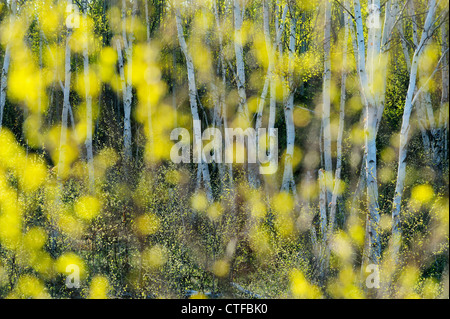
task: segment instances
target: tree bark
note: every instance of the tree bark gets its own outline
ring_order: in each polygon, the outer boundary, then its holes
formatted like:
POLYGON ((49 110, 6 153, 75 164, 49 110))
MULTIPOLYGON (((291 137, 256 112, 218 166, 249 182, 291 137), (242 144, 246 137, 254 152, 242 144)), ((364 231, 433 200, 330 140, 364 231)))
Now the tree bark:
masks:
MULTIPOLYGON (((124 153, 125 161, 128 162, 132 159, 132 149, 131 145, 132 143, 131 120, 131 108, 133 99, 132 88, 132 51, 134 36, 133 31, 127 36, 126 23, 126 0, 122 0, 122 35, 125 54, 127 61, 127 74, 124 73, 124 58, 121 51, 120 40, 117 40, 117 48, 119 60, 119 69, 122 85, 122 89, 124 113, 124 131, 123 135, 124 143, 124 153)), ((137 9, 137 2, 133 1, 132 18, 134 21, 137 9)))
MULTIPOLYGON (((89 182, 89 189, 92 194, 94 190, 95 177, 94 173, 93 152, 93 129, 92 106, 92 97, 90 93, 89 62, 88 34, 87 26, 86 31, 85 45, 83 49, 83 58, 85 83, 86 95, 85 93, 86 107, 86 123, 87 131, 85 143, 86 147, 87 155, 88 168, 89 182)), ((85 0, 84 15, 84 20, 87 24, 87 3, 85 0)))
POLYGON ((295 128, 293 116, 294 98, 294 59, 296 44, 296 19, 293 12, 291 12, 292 17, 290 22, 289 51, 289 77, 288 81, 289 85, 289 94, 284 108, 286 128, 286 148, 284 168, 283 179, 281 189, 283 191, 288 192, 292 189, 293 194, 296 195, 296 186, 294 178, 292 162, 294 155, 295 133, 295 128))
POLYGON ((324 163, 325 177, 327 190, 326 203, 326 207, 329 207, 329 203, 331 202, 331 189, 328 189, 332 183, 332 165, 331 142, 330 117, 330 110, 331 102, 330 98, 331 82, 331 61, 330 57, 331 45, 331 0, 325 0, 325 15, 324 38, 324 62, 323 85, 322 117, 323 137, 323 149, 324 163))
POLYGON ((61 124, 60 145, 59 153, 58 170, 58 179, 61 180, 65 176, 67 168, 65 165, 65 153, 67 146, 67 134, 68 116, 70 105, 70 99, 69 101, 70 93, 71 71, 71 55, 70 42, 72 30, 68 28, 66 37, 65 56, 65 77, 63 95, 63 101, 62 120, 61 124))
POLYGON ((244 8, 241 9, 240 0, 234 0, 234 46, 236 58, 236 80, 238 91, 239 96, 239 100, 238 115, 243 117, 247 121, 249 117, 245 87, 245 70, 243 53, 242 32, 243 16, 244 12, 244 8))
POLYGON ((448 23, 443 23, 441 26, 442 50, 441 49, 442 55, 446 55, 443 62, 442 77, 442 90, 439 117, 440 142, 442 149, 442 153, 441 158, 444 160, 448 158, 448 137, 447 139, 448 131, 449 105, 449 55, 448 48, 449 50, 448 27, 448 23))
POLYGON ((336 143, 337 149, 336 165, 335 176, 335 180, 330 207, 329 230, 330 237, 333 232, 334 228, 337 200, 338 195, 340 187, 341 180, 342 154, 342 143, 344 127, 345 112, 346 90, 346 86, 347 70, 346 72, 347 57, 348 45, 347 47, 348 37, 348 26, 350 22, 349 20, 350 18, 346 12, 344 12, 344 37, 343 52, 342 63, 343 67, 341 77, 340 107, 339 120, 339 127, 337 139, 336 143))
MULTIPOLYGON (((10 65, 11 55, 11 42, 10 44, 11 38, 6 47, 4 57, 2 70, 1 74, 0 91, 0 132, 3 124, 3 117, 6 100, 7 87, 8 75, 10 65)), ((16 0, 11 0, 11 5, 10 23, 13 23, 16 13, 16 0)))

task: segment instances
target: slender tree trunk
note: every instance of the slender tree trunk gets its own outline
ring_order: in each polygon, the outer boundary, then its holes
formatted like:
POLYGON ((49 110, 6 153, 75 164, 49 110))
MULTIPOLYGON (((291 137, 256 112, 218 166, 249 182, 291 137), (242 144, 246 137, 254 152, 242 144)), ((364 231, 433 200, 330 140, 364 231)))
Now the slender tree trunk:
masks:
MULTIPOLYGON (((416 111, 417 119, 422 138, 422 141, 425 155, 433 162, 432 142, 428 133, 429 127, 427 116, 430 112, 430 110, 426 110, 427 106, 424 105, 430 100, 429 92, 423 92, 428 96, 424 97, 424 93, 419 96, 419 98, 416 111)), ((401 39, 402 48, 407 67, 408 74, 411 72, 411 60, 409 51, 404 35, 403 27, 400 23, 398 27, 401 39)), ((416 41, 416 46, 418 44, 416 41)), ((413 40, 417 41, 417 39, 413 40)), ((413 28, 416 29, 416 27, 413 28)))
POLYGON ((60 145, 59 153, 58 170, 58 179, 62 179, 67 172, 66 161, 65 154, 67 146, 67 134, 68 116, 70 105, 70 99, 69 101, 70 93, 71 71, 71 55, 70 42, 72 30, 68 28, 66 37, 65 56, 65 78, 63 94, 63 101, 62 120, 61 124, 60 145))
MULTIPOLYGON (((149 101, 147 104, 147 115, 148 135, 147 140, 151 155, 154 151, 153 134, 152 109, 152 106, 149 101)), ((149 9, 148 4, 148 0, 145 0, 144 4, 146 27, 146 37, 147 45, 150 45, 151 40, 150 29, 149 9)), ((175 85, 173 83, 173 107, 176 115, 176 99, 174 87, 175 85)), ((173 72, 175 72, 175 56, 173 53, 173 72)), ((175 84, 175 79, 172 80, 175 84)), ((175 124, 176 126, 176 119, 175 124)))
POLYGON ((331 0, 325 0, 325 17, 324 40, 324 63, 323 86, 322 122, 323 130, 323 150, 324 160, 325 178, 327 187, 327 201, 326 206, 328 207, 331 200, 331 189, 328 189, 332 184, 332 165, 331 142, 330 117, 330 108, 331 102, 330 98, 331 88, 331 61, 330 57, 331 43, 331 0))
MULTIPOLYGON (((365 130, 365 140, 366 164, 365 162, 366 170, 367 202, 368 206, 368 231, 367 235, 368 249, 368 256, 370 263, 378 265, 381 251, 379 232, 379 224, 380 214, 379 210, 378 197, 376 151, 376 141, 377 111, 376 102, 370 89, 368 73, 366 70, 365 55, 365 43, 363 33, 363 27, 361 9, 359 0, 354 0, 354 7, 356 26, 356 34, 358 51, 357 58, 357 64, 360 80, 362 92, 364 99, 366 111, 365 130)), ((372 45, 370 50, 375 50, 376 46, 372 45)), ((371 53, 367 55, 373 58, 374 54, 371 53)))
MULTIPOLYGON (((282 183, 281 190, 288 192, 292 190, 293 194, 296 194, 296 187, 294 179, 292 162, 294 155, 295 133, 295 127, 293 118, 294 96, 294 57, 296 45, 296 18, 292 17, 290 23, 289 62, 289 93, 284 110, 286 127, 286 141, 287 145, 285 157, 283 180, 282 183)), ((292 16, 295 15, 291 11, 292 16)))
MULTIPOLYGON (((200 120, 198 111, 197 98, 197 92, 195 80, 195 75, 193 61, 188 49, 184 36, 183 31, 181 16, 179 9, 177 8, 175 12, 177 31, 178 39, 183 53, 185 57, 188 76, 189 96, 190 103, 192 116, 194 123, 196 120, 199 124, 200 120)), ((198 167, 199 174, 197 179, 199 188, 200 182, 199 184, 201 176, 203 179, 206 194, 209 201, 212 203, 213 199, 208 164, 203 161, 201 154, 201 150, 194 150, 194 157, 199 156, 198 167)), ((201 131, 194 129, 194 140, 199 141, 201 140, 201 131)))
POLYGON ((337 151, 336 166, 334 186, 331 197, 330 210, 327 228, 326 229, 327 234, 325 240, 326 240, 324 249, 326 250, 324 262, 325 266, 323 270, 327 275, 329 268, 331 244, 331 240, 334 230, 337 203, 337 199, 341 182, 340 178, 341 174, 342 152, 342 142, 344 125, 345 111, 346 87, 346 79, 347 75, 346 71, 347 57, 347 52, 349 16, 345 11, 344 14, 344 32, 343 55, 342 64, 341 87, 340 105, 339 126, 337 141, 337 151))
MULTIPOLYGON (((89 184, 91 194, 94 190, 94 186, 95 178, 94 174, 93 151, 93 129, 92 106, 92 97, 90 93, 89 60, 88 35, 88 31, 86 28, 86 34, 85 45, 83 49, 83 57, 85 84, 86 96, 85 94, 86 106, 86 123, 87 131, 85 143, 86 146, 88 166, 89 184)), ((85 6, 84 11, 84 18, 86 24, 87 22, 87 2, 84 2, 85 6)))
POLYGON ((398 253, 400 246, 400 239, 401 235, 399 226, 400 220, 401 203, 403 192, 405 176, 406 164, 407 145, 410 126, 409 122, 412 108, 413 96, 416 86, 416 81, 418 69, 418 63, 421 55, 426 45, 430 35, 429 33, 434 21, 433 17, 436 9, 436 0, 429 0, 428 12, 425 21, 421 39, 414 53, 411 65, 410 77, 408 89, 406 97, 400 135, 399 153, 397 175, 397 179, 394 198, 393 197, 392 220, 392 229, 394 258, 398 258, 398 253))
POLYGON ((149 13, 148 0, 145 0, 144 5, 145 5, 144 9, 145 11, 146 29, 147 38, 147 42, 150 42, 150 26, 149 13))
MULTIPOLYGON (((39 123, 39 127, 41 127, 42 117, 42 95, 43 87, 42 80, 42 75, 41 73, 38 91, 38 109, 39 123)), ((39 34, 39 67, 40 71, 42 70, 43 66, 43 60, 42 41, 42 31, 40 31, 39 34)))
MULTIPOLYGON (((3 121, 3 117, 6 100, 7 87, 8 75, 10 65, 11 55, 11 46, 10 42, 13 39, 9 39, 9 41, 6 47, 4 57, 2 70, 1 74, 0 91, 0 130, 1 132, 3 121)), ((10 22, 11 24, 14 20, 16 12, 16 0, 10 0, 11 11, 10 18, 10 22)))
POLYGON ((449 48, 448 27, 448 23, 443 23, 441 26, 442 50, 441 49, 442 55, 446 55, 443 62, 442 77, 442 89, 441 102, 439 114, 439 122, 440 138, 441 150, 442 154, 441 157, 444 162, 448 157, 448 137, 447 139, 448 131, 449 105, 449 54, 448 50, 449 48))
MULTIPOLYGON (((125 159, 128 163, 132 158, 132 149, 131 145, 132 143, 131 120, 131 109, 133 97, 132 90, 132 52, 134 36, 133 31, 127 36, 126 21, 126 0, 122 0, 122 35, 124 46, 125 55, 127 60, 127 74, 124 74, 124 64, 122 52, 118 52, 119 58, 122 57, 122 61, 119 60, 119 70, 122 84, 122 88, 124 113, 124 132, 123 136, 124 140, 124 153, 125 159)), ((137 2, 133 0, 132 19, 134 21, 137 9, 137 2)), ((118 44, 117 51, 122 50, 118 44)))
POLYGON ((328 220, 327 216, 325 202, 326 204, 326 186, 324 170, 323 169, 319 169, 319 177, 318 175, 319 183, 319 192, 320 190, 319 197, 320 219, 320 227, 322 239, 322 242, 325 242, 327 237, 327 228, 328 220))
POLYGON ((347 59, 347 54, 348 48, 347 44, 348 40, 348 26, 350 22, 348 14, 344 11, 344 36, 343 53, 342 64, 343 66, 341 78, 340 106, 339 121, 339 129, 337 139, 337 153, 336 162, 335 181, 332 196, 331 204, 330 208, 329 229, 330 237, 334 229, 335 218, 337 202, 337 199, 340 187, 341 180, 342 152, 342 143, 344 127, 345 110, 346 92, 346 83, 347 73, 346 69, 347 59))
POLYGON ((11 49, 10 48, 10 44, 8 44, 6 48, 4 58, 1 76, 0 98, 0 132, 2 128, 4 109, 6 102, 6 96, 7 86, 8 74, 10 62, 10 53, 11 49))
POLYGON ((285 22, 288 7, 289 6, 285 5, 282 12, 282 23, 278 22, 280 11, 282 8, 277 4, 276 8, 275 17, 275 41, 272 47, 272 41, 270 41, 270 37, 269 24, 268 19, 265 20, 265 26, 264 26, 266 42, 266 46, 268 53, 269 57, 270 81, 270 92, 269 113, 269 117, 268 128, 273 129, 275 125, 276 115, 276 77, 278 76, 274 71, 276 63, 276 58, 277 48, 279 48, 281 40, 281 37, 284 31, 285 22))
MULTIPOLYGON (((227 123, 226 100, 226 66, 225 59, 223 51, 223 33, 220 21, 219 13, 216 0, 214 0, 214 11, 216 23, 218 31, 219 45, 219 60, 221 68, 222 89, 221 89, 219 94, 220 96, 220 106, 219 108, 221 112, 220 117, 222 121, 222 127, 223 131, 228 127, 227 123)), ((232 163, 222 164, 219 166, 225 165, 227 166, 228 174, 228 186, 231 193, 233 186, 233 176, 232 163)), ((230 197, 233 198, 233 196, 230 197)))
MULTIPOLYGON (((381 34, 380 45, 376 47, 377 51, 377 61, 375 73, 379 75, 381 74, 381 87, 375 89, 377 105, 377 116, 376 133, 377 135, 381 121, 385 106, 386 86, 389 54, 392 41, 393 33, 399 12, 398 0, 388 0, 385 6, 385 16, 383 28, 378 30, 376 38, 377 40, 381 34), (381 30, 383 30, 382 35, 381 30)), ((376 5, 380 5, 378 1, 376 5)))
POLYGON ((319 207, 320 217, 319 215, 321 242, 318 245, 317 253, 318 257, 319 280, 322 285, 324 285, 328 272, 328 254, 329 254, 327 246, 328 236, 328 222, 326 206, 327 198, 326 178, 324 169, 320 168, 318 176, 319 188, 319 207))
MULTIPOLYGON (((419 128, 421 132, 422 140, 425 154, 428 158, 432 158, 431 143, 430 138, 427 131, 428 131, 428 125, 427 116, 424 108, 424 104, 425 102, 423 96, 420 96, 417 105, 416 111, 419 128)), ((410 68, 409 71, 410 73, 410 68)))
POLYGON ((234 0, 234 46, 236 58, 236 80, 238 91, 239 97, 239 101, 238 114, 246 120, 250 119, 249 118, 246 93, 245 88, 245 70, 243 53, 242 32, 243 16, 244 12, 244 8, 241 9, 241 0, 234 0))

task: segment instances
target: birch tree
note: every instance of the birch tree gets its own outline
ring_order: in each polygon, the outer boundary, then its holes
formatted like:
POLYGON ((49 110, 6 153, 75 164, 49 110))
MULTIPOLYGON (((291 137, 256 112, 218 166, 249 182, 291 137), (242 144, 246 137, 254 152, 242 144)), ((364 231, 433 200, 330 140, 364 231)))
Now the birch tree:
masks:
MULTIPOLYGON (((216 25, 217 29, 217 33, 219 42, 219 61, 221 73, 221 90, 219 90, 219 97, 218 110, 215 111, 215 113, 219 113, 216 118, 220 123, 222 127, 222 133, 228 126, 227 116, 226 93, 226 75, 227 73, 225 57, 223 51, 223 33, 222 24, 220 20, 218 8, 217 4, 217 0, 213 0, 213 8, 216 25)), ((228 172, 228 185, 231 192, 233 185, 233 174, 232 163, 226 164, 228 172)), ((219 164, 219 169, 223 170, 223 165, 219 164)), ((222 171, 221 175, 224 176, 225 175, 222 171)))
POLYGON ((429 0, 428 9, 420 41, 414 53, 411 64, 411 68, 409 78, 409 84, 404 107, 400 136, 399 151, 397 174, 395 193, 393 200, 392 215, 392 226, 393 246, 394 256, 398 252, 400 245, 400 227, 399 229, 400 218, 401 202, 403 193, 405 176, 407 147, 408 138, 410 127, 410 116, 412 109, 414 100, 418 93, 414 96, 416 85, 419 60, 431 36, 432 31, 432 27, 435 22, 434 17, 437 5, 436 0, 429 0))
POLYGON ((70 42, 72 34, 72 29, 68 27, 66 35, 65 52, 65 75, 63 95, 63 99, 62 118, 61 125, 60 144, 58 166, 58 178, 60 179, 64 177, 67 173, 66 160, 65 153, 66 155, 67 141, 67 136, 68 116, 70 105, 70 96, 71 74, 71 53, 70 42))
POLYGON ((236 80, 239 98, 238 114, 248 121, 249 114, 248 113, 247 98, 245 88, 245 69, 243 51, 242 26, 243 22, 244 8, 245 10, 243 1, 239 0, 234 0, 234 47, 236 58, 236 80))
POLYGON ((340 104, 339 117, 339 127, 336 144, 337 149, 336 164, 336 168, 334 178, 334 187, 332 193, 330 207, 329 229, 330 237, 332 233, 334 228, 338 193, 339 195, 341 184, 342 156, 342 142, 343 138, 345 113, 346 93, 346 88, 347 72, 346 67, 347 63, 348 41, 349 31, 350 17, 347 12, 344 11, 344 32, 343 47, 341 79, 340 104))
MULTIPOLYGON (((148 135, 148 139, 149 147, 151 151, 152 154, 153 152, 153 132, 152 111, 152 105, 148 101, 147 108, 147 113, 148 135)), ((148 0, 145 0, 145 11, 146 33, 146 41, 149 46, 150 44, 151 39, 150 30, 150 24, 149 13, 148 0)), ((174 105, 174 108, 176 108, 176 105, 174 105)), ((175 93, 174 95, 174 100, 175 98, 175 93)))
MULTIPOLYGON (((426 157, 428 158, 431 166, 437 171, 440 163, 439 140, 439 132, 436 126, 437 125, 434 115, 431 99, 431 92, 425 87, 418 96, 417 101, 416 113, 419 126, 421 133, 423 145, 426 157)), ((417 20, 416 18, 414 2, 411 0, 408 4, 408 10, 412 23, 412 43, 416 49, 419 45, 417 20)), ((401 37, 402 47, 407 66, 408 72, 411 72, 411 60, 409 50, 403 30, 403 26, 400 23, 399 28, 399 32, 401 37)), ((420 70, 418 70, 418 76, 421 76, 420 70)))
MULTIPOLYGON (((356 29, 357 49, 357 65, 365 107, 366 116, 364 128, 365 175, 367 190, 367 200, 368 208, 367 223, 368 227, 367 240, 369 249, 368 256, 371 263, 378 264, 381 251, 379 233, 379 211, 378 196, 376 150, 376 139, 377 109, 374 97, 370 89, 369 76, 366 66, 365 55, 365 43, 361 10, 359 0, 354 0, 354 8, 356 29)), ((369 28, 368 35, 371 42, 377 37, 374 30, 375 25, 373 23, 369 28)), ((368 55, 368 59, 375 60, 374 53, 376 46, 372 43, 368 55)))
POLYGON ((448 155, 448 130, 449 108, 449 42, 448 27, 448 23, 443 23, 441 26, 441 40, 442 38, 441 52, 442 56, 445 56, 443 61, 442 74, 442 78, 441 82, 442 86, 441 101, 440 100, 439 118, 440 140, 441 145, 442 149, 442 153, 441 157, 444 162, 448 155))
MULTIPOLYGON (((3 118, 4 110, 6 102, 7 84, 8 78, 8 73, 10 65, 11 55, 11 42, 13 39, 9 38, 6 46, 1 74, 0 91, 0 130, 1 132, 3 122, 3 118)), ((10 9, 11 13, 9 16, 9 22, 12 28, 16 13, 16 0, 10 0, 10 9)))

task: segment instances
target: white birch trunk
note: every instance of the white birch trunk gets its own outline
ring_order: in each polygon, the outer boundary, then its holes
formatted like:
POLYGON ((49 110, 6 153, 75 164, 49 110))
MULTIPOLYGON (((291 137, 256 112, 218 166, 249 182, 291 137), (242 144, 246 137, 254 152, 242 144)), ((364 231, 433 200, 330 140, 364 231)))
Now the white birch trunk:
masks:
POLYGON ((4 109, 6 101, 7 85, 8 76, 10 61, 10 54, 11 56, 10 49, 10 44, 8 44, 6 48, 4 58, 1 76, 0 98, 0 132, 2 128, 4 109))
MULTIPOLYGON (((425 154, 428 157, 432 156, 431 146, 431 142, 429 136, 427 132, 427 117, 424 108, 424 103, 423 96, 420 96, 417 104, 416 113, 420 131, 421 131, 422 140, 425 154)), ((409 71, 410 73, 410 68, 409 71)))
MULTIPOLYGON (((267 95, 269 87, 270 80, 271 74, 270 55, 267 62, 269 62, 268 69, 266 75, 264 84, 258 106, 258 110, 255 125, 255 129, 258 135, 258 130, 262 125, 262 117, 267 95)), ((269 11, 268 7, 267 0, 263 0, 263 27, 265 39, 267 53, 269 56, 271 52, 269 51, 270 47, 268 44, 270 40, 269 25, 269 11)), ((259 137, 257 134, 257 143, 259 143, 259 137)))
POLYGON ((401 235, 399 227, 400 217, 401 203, 403 192, 405 176, 407 147, 408 137, 410 126, 409 121, 413 103, 413 95, 415 91, 419 59, 430 36, 429 32, 434 22, 433 18, 436 8, 436 0, 430 0, 428 12, 426 17, 420 42, 415 51, 412 59, 409 84, 405 102, 402 124, 400 134, 399 153, 397 175, 397 179, 395 193, 393 200, 392 217, 392 226, 393 248, 394 256, 396 256, 400 246, 400 237, 401 235))
POLYGON ((65 78, 63 94, 63 101, 62 120, 61 125, 60 144, 59 153, 58 170, 57 174, 59 181, 65 175, 67 167, 65 165, 65 153, 67 146, 67 134, 68 116, 70 105, 69 95, 70 95, 71 69, 71 55, 70 42, 72 30, 68 29, 67 31, 65 51, 65 78))
MULTIPOLYGON (((154 151, 153 134, 152 111, 152 106, 148 101, 147 108, 147 117, 148 133, 148 137, 147 139, 151 155, 154 151)), ((150 44, 151 39, 150 36, 150 26, 149 13, 148 0, 145 0, 145 10, 146 32, 146 36, 147 44, 150 44)), ((173 93, 173 101, 175 113, 176 113, 176 100, 175 93, 173 93)), ((174 65, 173 69, 175 72, 175 59, 174 61, 174 65)), ((175 120, 175 126, 176 124, 176 118, 175 120)))
POLYGON ((248 111, 247 100, 245 88, 245 70, 243 53, 242 32, 242 28, 244 8, 243 7, 241 11, 241 0, 234 0, 234 46, 236 58, 236 80, 238 91, 239 97, 239 101, 238 114, 248 121, 249 116, 248 111))
POLYGON ((324 38, 324 63, 323 86, 322 120, 323 132, 323 145, 324 165, 327 190, 327 197, 326 207, 328 207, 331 200, 331 190, 327 188, 332 184, 332 165, 331 142, 330 117, 330 110, 331 102, 330 98, 331 82, 331 61, 330 57, 331 45, 331 0, 325 0, 325 15, 324 38))
POLYGON ((292 160, 294 155, 295 131, 295 127, 293 118, 294 96, 294 91, 293 87, 294 83, 294 58, 296 43, 296 18, 292 17, 290 25, 289 58, 289 95, 284 109, 286 128, 286 141, 287 145, 285 157, 283 180, 281 190, 288 192, 292 190, 293 194, 296 195, 296 187, 293 174, 292 160))
MULTIPOLYGON (((90 94, 89 61, 88 35, 88 30, 86 30, 86 34, 85 45, 83 49, 83 58, 85 83, 86 93, 85 97, 86 103, 86 123, 87 131, 85 143, 86 147, 87 155, 88 170, 89 180, 89 186, 91 194, 94 190, 94 184, 95 178, 94 174, 93 151, 93 130, 92 107, 92 97, 90 94)), ((85 8, 84 17, 87 24, 87 8, 85 8)))
POLYGON ((319 198, 320 220, 320 227, 322 239, 322 242, 325 242, 327 237, 327 216, 325 202, 326 204, 326 193, 325 176, 324 171, 323 169, 319 169, 319 177, 318 175, 319 183, 319 198))
MULTIPOLYGON (((40 80, 38 92, 38 107, 39 123, 39 127, 41 127, 42 104, 42 91, 43 87, 42 80, 42 73, 40 76, 40 80)), ((42 70, 43 66, 43 60, 42 41, 42 31, 40 31, 39 34, 39 69, 42 70)))
POLYGON ((145 0, 144 4, 145 6, 145 12, 146 26, 147 38, 147 42, 150 42, 150 28, 149 13, 148 0, 145 0))
POLYGON ((276 75, 274 70, 276 63, 276 57, 277 47, 279 49, 281 40, 281 36, 284 31, 285 22, 288 7, 289 6, 285 5, 282 12, 282 23, 278 22, 280 11, 282 8, 277 4, 275 15, 275 41, 273 47, 270 38, 270 32, 268 26, 268 19, 266 20, 264 28, 265 29, 266 45, 269 57, 270 81, 270 90, 269 113, 268 129, 274 128, 275 124, 276 116, 276 75))
MULTIPOLYGON (((8 41, 5 51, 2 70, 1 74, 0 91, 0 132, 2 129, 4 109, 6 102, 7 87, 8 75, 10 65, 11 55, 11 45, 8 41)), ((11 4, 10 23, 14 22, 16 11, 16 0, 11 0, 11 4)), ((8 40, 11 41, 11 39, 8 40)))
POLYGON ((337 155, 336 160, 335 181, 332 196, 330 209, 329 226, 329 238, 333 234, 335 219, 337 203, 337 199, 340 187, 341 180, 340 179, 341 174, 342 158, 342 143, 344 127, 345 112, 346 90, 346 86, 347 70, 346 72, 347 57, 348 45, 347 47, 348 39, 348 26, 350 22, 349 20, 350 18, 346 12, 344 12, 344 34, 343 55, 342 62, 343 68, 341 78, 340 110, 339 119, 339 127, 337 139, 337 155))
MULTIPOLYGON (((377 47, 378 53, 378 65, 376 65, 376 74, 382 74, 381 79, 381 88, 376 89, 377 111, 377 120, 376 133, 377 135, 385 105, 385 100, 387 76, 387 67, 389 55, 393 34, 393 33, 399 12, 398 0, 389 0, 385 5, 385 16, 382 34, 380 41, 379 47, 377 47)), ((378 32, 380 36, 381 27, 378 32)), ((378 1, 377 5, 379 5, 378 1)))
MULTIPOLYGON (((378 264, 381 252, 379 232, 379 221, 380 217, 378 199, 376 151, 376 142, 377 110, 376 103, 370 88, 368 74, 366 70, 365 55, 365 43, 363 33, 363 27, 361 9, 359 0, 354 0, 354 7, 356 27, 357 47, 358 47, 357 62, 358 72, 360 79, 362 94, 364 98, 366 113, 365 130, 366 174, 367 197, 368 211, 368 230, 367 239, 369 251, 368 250, 369 263, 378 264)), ((370 50, 375 50, 376 46, 372 45, 370 50)), ((373 57, 373 53, 367 55, 373 57)))
MULTIPOLYGON (((431 143, 429 137, 427 133, 427 118, 423 106, 422 95, 420 98, 416 111, 417 119, 422 138, 422 140, 424 151, 427 157, 431 156, 431 143)), ((397 28, 399 32, 403 52, 407 68, 409 74, 411 70, 411 60, 408 47, 406 41, 404 37, 404 32, 403 27, 400 23, 397 28)))
POLYGON ((449 105, 449 53, 448 51, 449 47, 448 30, 447 28, 448 24, 443 23, 441 26, 442 50, 441 49, 442 55, 446 54, 445 59, 443 62, 442 77, 442 87, 441 102, 439 114, 439 119, 440 141, 442 149, 442 159, 446 159, 448 156, 448 140, 447 136, 448 132, 449 105))
MULTIPOLYGON (((179 9, 177 8, 175 12, 176 23, 177 29, 177 34, 180 46, 185 57, 188 76, 189 97, 193 121, 200 121, 196 96, 197 92, 195 80, 195 75, 193 61, 188 49, 184 36, 183 31, 181 16, 179 9)), ((208 164, 203 161, 200 149, 200 154, 198 154, 199 150, 194 150, 194 158, 199 155, 200 159, 198 162, 198 170, 202 173, 197 175, 203 178, 206 195, 209 201, 212 203, 213 199, 208 164)), ((194 141, 201 141, 201 131, 195 130, 194 128, 194 141)), ((197 178, 198 186, 200 185, 200 177, 197 178)))

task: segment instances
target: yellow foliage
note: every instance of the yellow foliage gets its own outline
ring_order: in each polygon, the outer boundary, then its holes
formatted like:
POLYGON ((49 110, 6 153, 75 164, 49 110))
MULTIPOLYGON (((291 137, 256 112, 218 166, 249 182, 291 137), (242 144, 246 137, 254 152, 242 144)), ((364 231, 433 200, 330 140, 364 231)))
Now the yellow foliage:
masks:
POLYGON ((27 192, 33 192, 37 190, 41 186, 45 179, 47 174, 47 170, 43 162, 34 156, 31 156, 25 160, 19 178, 21 189, 27 192))
POLYGON ((142 266, 147 269, 151 270, 155 270, 159 269, 164 266, 165 262, 166 263, 168 258, 167 253, 167 249, 163 246, 158 244, 150 248, 145 249, 142 253, 142 266))
POLYGON ((343 261, 349 262, 351 257, 353 253, 353 247, 352 247, 350 239, 346 233, 342 231, 340 231, 332 237, 332 249, 336 255, 340 257, 343 261))
POLYGON ((350 226, 349 230, 349 234, 351 238, 359 247, 363 247, 364 244, 365 234, 364 228, 360 225, 356 223, 354 223, 350 226))
POLYGON ((100 85, 98 76, 93 68, 89 68, 89 71, 86 75, 84 71, 78 73, 76 77, 76 84, 75 88, 78 93, 81 97, 85 98, 87 94, 93 98, 97 97, 100 91, 100 85))
POLYGON ((419 185, 414 187, 411 192, 411 198, 415 201, 422 204, 425 204, 431 201, 434 196, 434 192, 432 186, 428 184, 422 184, 424 185, 419 185))
POLYGON ((305 127, 310 123, 311 119, 311 113, 307 109, 299 108, 295 108, 293 114, 294 122, 295 126, 300 127, 305 127))
POLYGON ((208 203, 206 196, 203 192, 198 192, 191 197, 191 205, 193 209, 199 211, 203 211, 207 209, 208 203))
POLYGON ((50 297, 42 281, 35 277, 30 275, 22 275, 18 280, 17 285, 11 295, 7 296, 13 299, 18 298, 22 298, 27 299, 25 298, 42 299, 49 299, 50 297))
POLYGON ((252 197, 250 200, 251 212, 252 216, 256 218, 264 218, 266 214, 266 206, 260 199, 256 197, 252 197))
POLYGON ((287 214, 291 212, 294 208, 294 199, 289 193, 285 192, 280 192, 273 197, 272 202, 272 208, 281 214, 287 214))
POLYGON ((108 279, 105 276, 97 275, 92 280, 90 285, 89 298, 90 299, 108 299, 109 285, 108 279))
POLYGON ((85 220, 89 221, 95 218, 100 213, 101 207, 102 206, 99 200, 96 198, 92 196, 81 196, 76 202, 74 206, 75 214, 82 219, 85 220))
POLYGON ((159 218, 155 215, 151 213, 147 213, 149 214, 144 214, 136 218, 134 224, 135 222, 134 227, 137 233, 142 236, 145 236, 153 234, 157 232, 160 226, 160 222, 159 218))
POLYGON ((80 15, 80 22, 79 27, 74 29, 69 43, 72 51, 82 53, 86 46, 90 52, 94 46, 94 37, 93 33, 94 27, 94 23, 89 16, 85 17, 80 15))
POLYGON ((60 229, 65 233, 70 236, 74 238, 80 238, 84 232, 85 229, 84 224, 72 215, 66 214, 68 213, 64 213, 57 217, 57 224, 59 228, 60 229))
POLYGON ((206 295, 202 293, 196 293, 192 294, 189 298, 190 299, 208 299, 206 295))
POLYGON ((215 261, 212 267, 212 269, 215 275, 219 277, 225 277, 229 272, 230 266, 229 262, 223 259, 221 259, 216 261, 215 261))
POLYGON ((271 254, 272 250, 272 248, 270 242, 270 236, 267 231, 259 227, 253 227, 250 232, 249 235, 250 244, 251 246, 257 253, 258 258, 263 258, 271 254))
POLYGON ((72 252, 65 252, 56 260, 55 265, 55 270, 60 273, 68 275, 69 274, 68 269, 69 266, 77 266, 79 270, 79 274, 81 279, 85 278, 87 270, 86 267, 84 260, 79 257, 79 256, 72 252))
POLYGON ((207 212, 208 217, 212 220, 215 221, 219 220, 222 215, 224 211, 223 207, 222 206, 219 202, 216 202, 214 203, 208 207, 207 212))
POLYGON ((47 234, 45 230, 43 228, 39 227, 33 227, 24 235, 23 242, 25 246, 26 247, 30 249, 37 250, 42 248, 47 240, 47 234))

